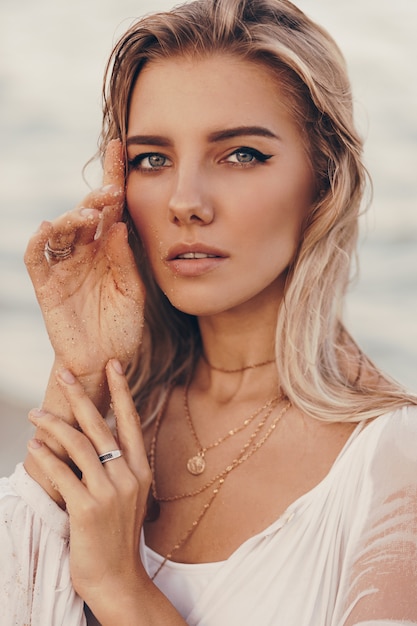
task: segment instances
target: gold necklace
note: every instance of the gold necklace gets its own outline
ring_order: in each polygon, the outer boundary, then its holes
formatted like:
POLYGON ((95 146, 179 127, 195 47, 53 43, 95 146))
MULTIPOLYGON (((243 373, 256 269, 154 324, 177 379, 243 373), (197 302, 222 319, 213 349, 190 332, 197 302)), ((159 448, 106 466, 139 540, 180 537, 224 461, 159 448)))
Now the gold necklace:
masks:
POLYGON ((252 364, 247 365, 240 368, 232 369, 223 368, 215 366, 210 362, 204 353, 201 353, 201 356, 208 366, 213 370, 225 373, 237 373, 245 371, 250 369, 254 369, 268 365, 276 362, 275 358, 273 359, 263 361, 258 363, 252 364))
MULTIPOLYGON (((158 415, 151 444, 150 465, 152 476, 152 494, 157 502, 163 501, 167 502, 197 495, 210 486, 217 482, 208 500, 201 509, 199 514, 188 529, 165 556, 161 564, 151 578, 154 580, 168 560, 172 559, 173 554, 181 548, 191 537, 210 508, 229 474, 247 460, 264 445, 275 429, 281 419, 291 406, 291 402, 288 401, 277 416, 275 417, 267 431, 261 439, 249 448, 252 438, 245 445, 236 459, 204 487, 191 493, 163 498, 158 495, 155 480, 155 456, 156 446, 159 428, 161 421, 167 402, 166 400, 158 415)), ((263 418, 263 425, 274 408, 270 408, 267 413, 267 417, 263 418)), ((258 424, 258 433, 260 429, 258 424)))
POLYGON ((207 451, 216 447, 231 437, 245 429, 256 417, 278 400, 282 396, 277 396, 267 401, 263 406, 259 408, 252 414, 239 426, 230 430, 223 436, 219 438, 211 444, 203 447, 196 432, 191 416, 188 398, 189 388, 190 382, 184 388, 184 409, 187 423, 196 444, 198 450, 197 454, 189 458, 186 465, 187 470, 194 476, 200 475, 204 472, 206 467, 205 454, 207 451))
MULTIPOLYGON (((233 470, 246 460, 246 453, 257 436, 262 429, 273 410, 281 398, 277 397, 271 404, 266 412, 249 438, 240 451, 237 457, 223 470, 213 477, 203 485, 191 491, 183 493, 170 495, 162 495, 157 492, 156 481, 156 448, 159 429, 161 421, 156 422, 154 436, 151 445, 149 459, 152 475, 152 494, 156 502, 171 502, 186 498, 190 498, 198 495, 229 474, 233 470)), ((284 414, 289 407, 289 403, 284 409, 280 417, 284 414)))

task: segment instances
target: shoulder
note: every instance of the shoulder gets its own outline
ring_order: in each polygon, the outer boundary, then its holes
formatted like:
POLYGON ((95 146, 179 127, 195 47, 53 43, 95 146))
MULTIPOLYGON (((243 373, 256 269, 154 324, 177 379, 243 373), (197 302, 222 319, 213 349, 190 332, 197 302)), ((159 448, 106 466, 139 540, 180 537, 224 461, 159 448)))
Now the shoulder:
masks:
POLYGON ((376 418, 365 427, 357 438, 363 456, 362 460, 372 478, 380 484, 390 485, 392 489, 400 489, 408 485, 417 485, 417 406, 411 405, 406 405, 376 418))
POLYGON ((365 427, 364 432, 370 436, 375 437, 382 441, 389 439, 392 445, 404 446, 407 450, 410 444, 413 446, 414 452, 413 456, 416 456, 415 451, 415 444, 416 442, 414 438, 417 434, 417 405, 405 405, 399 408, 383 414, 373 420, 365 427))

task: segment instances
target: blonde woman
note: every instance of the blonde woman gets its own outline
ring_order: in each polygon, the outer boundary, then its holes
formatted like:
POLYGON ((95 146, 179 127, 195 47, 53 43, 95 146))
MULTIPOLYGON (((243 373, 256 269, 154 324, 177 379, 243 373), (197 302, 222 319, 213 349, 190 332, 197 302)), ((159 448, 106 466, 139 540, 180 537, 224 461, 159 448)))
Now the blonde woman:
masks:
POLYGON ((415 450, 417 415, 416 398, 378 370, 354 342, 343 323, 343 298, 348 284, 366 175, 361 159, 362 146, 353 124, 351 93, 342 56, 330 36, 287 0, 197 0, 163 14, 150 16, 134 24, 115 47, 107 68, 101 150, 104 161, 104 186, 56 221, 43 223, 28 245, 26 260, 56 357, 42 407, 29 413, 37 432, 29 444, 27 459, 1 487, 2 624, 133 625, 254 626, 372 626, 417 624, 417 460, 415 450), (115 429, 102 419, 110 412, 115 418, 115 429))

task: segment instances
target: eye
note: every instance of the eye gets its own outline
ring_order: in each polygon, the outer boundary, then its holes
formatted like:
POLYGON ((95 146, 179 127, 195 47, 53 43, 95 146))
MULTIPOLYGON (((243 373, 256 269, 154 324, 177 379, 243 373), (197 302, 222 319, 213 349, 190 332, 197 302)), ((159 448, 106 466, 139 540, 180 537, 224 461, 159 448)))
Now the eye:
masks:
POLYGON ((269 155, 261 152, 253 148, 245 147, 240 147, 232 152, 225 160, 226 162, 234 164, 247 165, 251 165, 257 162, 265 162, 270 159, 274 155, 269 155))
POLYGON ((167 157, 159 153, 149 152, 139 154, 132 159, 129 160, 129 170, 153 171, 157 171, 164 168, 169 167, 172 163, 167 157))

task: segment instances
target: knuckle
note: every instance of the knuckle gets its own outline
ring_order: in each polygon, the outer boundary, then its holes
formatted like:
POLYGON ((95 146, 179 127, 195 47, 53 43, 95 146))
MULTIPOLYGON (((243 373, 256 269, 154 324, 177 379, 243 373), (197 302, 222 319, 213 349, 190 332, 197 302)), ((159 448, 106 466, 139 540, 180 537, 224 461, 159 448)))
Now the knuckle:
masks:
POLYGON ((73 432, 73 443, 76 448, 78 455, 84 457, 90 454, 92 449, 91 443, 83 434, 78 431, 74 429, 73 432))
POLYGON ((151 470, 149 466, 145 466, 140 469, 140 471, 139 478, 141 483, 144 487, 148 489, 151 485, 152 481, 152 474, 151 470))
POLYGON ((94 493, 91 492, 92 496, 90 505, 92 512, 97 511, 109 511, 113 509, 117 509, 119 498, 118 490, 111 480, 104 479, 101 485, 94 490, 94 493))
POLYGON ((62 422, 62 419, 53 414, 49 413, 45 413, 42 417, 40 422, 38 424, 40 429, 55 431, 59 427, 62 422))
POLYGON ((73 514, 76 514, 77 518, 84 520, 88 524, 90 520, 92 520, 96 517, 98 508, 95 500, 89 498, 84 500, 78 504, 76 510, 73 514))
POLYGON ((132 472, 129 472, 124 479, 122 483, 122 490, 124 495, 133 499, 134 499, 140 490, 139 482, 132 472))

